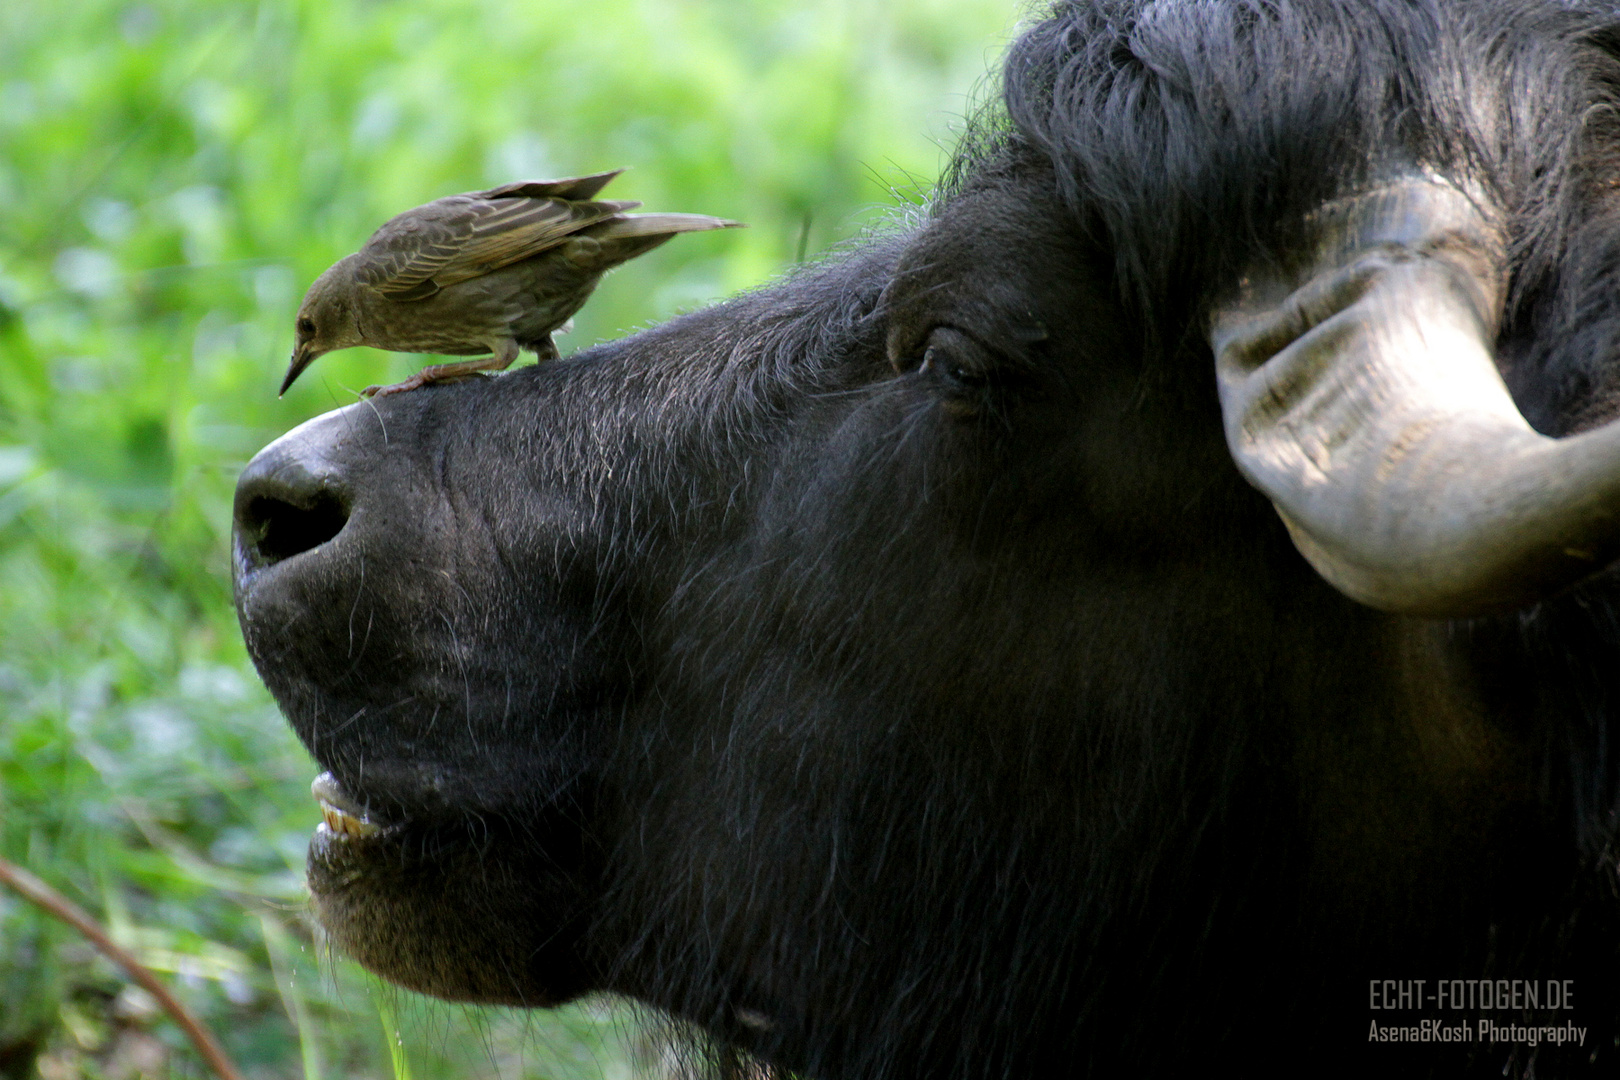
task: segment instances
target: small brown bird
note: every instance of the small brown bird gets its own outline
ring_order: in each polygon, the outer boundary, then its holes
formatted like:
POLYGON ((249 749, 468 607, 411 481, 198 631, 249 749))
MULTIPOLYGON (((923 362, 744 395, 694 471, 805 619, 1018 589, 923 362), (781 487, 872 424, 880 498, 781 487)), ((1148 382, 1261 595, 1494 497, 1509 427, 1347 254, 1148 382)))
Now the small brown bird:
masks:
POLYGON ((468 355, 489 351, 492 356, 429 366, 405 381, 362 391, 366 395, 394 393, 480 371, 504 371, 525 347, 544 360, 558 356, 550 335, 583 306, 605 272, 681 233, 733 227, 741 223, 703 215, 671 213, 628 214, 639 202, 594 199, 622 169, 583 177, 510 183, 493 189, 445 197, 400 214, 376 230, 360 251, 335 263, 312 284, 297 313, 295 344, 281 394, 314 359, 328 352, 361 344, 394 351, 468 355))

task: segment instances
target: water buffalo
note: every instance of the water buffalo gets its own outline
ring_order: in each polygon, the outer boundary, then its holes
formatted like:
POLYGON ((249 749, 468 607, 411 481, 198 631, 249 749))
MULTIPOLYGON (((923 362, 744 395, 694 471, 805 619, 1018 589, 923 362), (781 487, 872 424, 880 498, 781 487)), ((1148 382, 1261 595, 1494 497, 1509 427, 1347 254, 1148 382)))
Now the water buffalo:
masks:
POLYGON ((1620 407, 1620 16, 1567 0, 1065 0, 1025 30, 1006 58, 998 104, 977 119, 926 214, 772 286, 558 362, 351 406, 310 421, 257 455, 238 487, 236 569, 241 627, 259 671, 327 776, 308 868, 316 912, 338 945, 387 979, 445 998, 548 1006, 599 989, 631 995, 691 1024, 724 1062, 742 1055, 813 1078, 1175 1075, 1217 1060, 1252 1074, 1612 1075, 1620 1026, 1620 745, 1620 425, 1606 425, 1620 407))

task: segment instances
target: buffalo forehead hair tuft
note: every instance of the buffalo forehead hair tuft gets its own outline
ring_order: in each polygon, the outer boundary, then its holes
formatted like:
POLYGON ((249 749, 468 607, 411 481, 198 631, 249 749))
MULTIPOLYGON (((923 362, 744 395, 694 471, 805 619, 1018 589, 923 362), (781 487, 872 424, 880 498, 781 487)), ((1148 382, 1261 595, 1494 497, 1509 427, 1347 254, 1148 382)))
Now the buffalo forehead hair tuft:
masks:
POLYGON ((1050 161, 1066 201, 1115 261, 1119 292, 1148 326, 1192 324, 1218 288, 1275 251, 1299 250, 1305 211, 1393 169, 1416 164, 1476 185, 1499 204, 1512 236, 1515 304, 1546 290, 1560 265, 1568 273, 1570 235, 1595 176, 1616 176, 1620 79, 1613 14, 1592 4, 1422 0, 1062 0, 1013 44, 1004 66, 1001 106, 980 113, 947 177, 947 195, 1032 156, 1050 161))

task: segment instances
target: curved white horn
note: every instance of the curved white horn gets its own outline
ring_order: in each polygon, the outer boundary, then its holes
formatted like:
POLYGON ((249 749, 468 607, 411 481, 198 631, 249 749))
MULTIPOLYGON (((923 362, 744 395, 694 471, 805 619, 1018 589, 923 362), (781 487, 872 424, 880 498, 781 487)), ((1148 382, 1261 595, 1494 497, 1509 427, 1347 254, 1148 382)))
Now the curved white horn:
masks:
POLYGON ((1557 440, 1535 433, 1517 410, 1493 362, 1491 347, 1502 302, 1504 257, 1499 229, 1475 198, 1436 180, 1414 177, 1331 207, 1320 216, 1326 239, 1313 266, 1289 281, 1244 282, 1244 296, 1216 315, 1211 334, 1228 446, 1243 474, 1273 501, 1300 551, 1323 577, 1351 598, 1388 611, 1455 617, 1517 609, 1575 582, 1620 557, 1620 423, 1557 440))

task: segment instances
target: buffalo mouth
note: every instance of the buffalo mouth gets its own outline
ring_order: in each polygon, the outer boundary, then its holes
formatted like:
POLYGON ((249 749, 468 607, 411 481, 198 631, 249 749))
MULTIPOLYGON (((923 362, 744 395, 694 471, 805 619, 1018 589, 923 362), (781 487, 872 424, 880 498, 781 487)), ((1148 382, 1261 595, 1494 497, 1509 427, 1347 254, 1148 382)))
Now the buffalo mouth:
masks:
POLYGON ((384 825, 373 819, 370 811, 363 807, 344 789, 331 772, 323 772, 312 782, 311 793, 321 809, 323 820, 316 830, 313 845, 319 845, 323 850, 337 843, 344 843, 378 837, 386 831, 398 833, 402 827, 398 824, 384 825))
POLYGON ((592 989, 579 956, 580 929, 584 924, 577 826, 567 819, 511 822, 490 814, 405 813, 353 795, 331 772, 323 772, 310 787, 322 816, 311 837, 306 869, 313 911, 332 944, 372 972, 408 988, 450 1000, 530 1006, 558 1005, 592 989))

